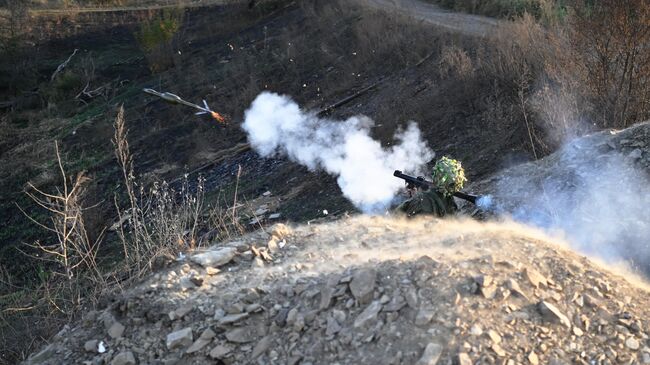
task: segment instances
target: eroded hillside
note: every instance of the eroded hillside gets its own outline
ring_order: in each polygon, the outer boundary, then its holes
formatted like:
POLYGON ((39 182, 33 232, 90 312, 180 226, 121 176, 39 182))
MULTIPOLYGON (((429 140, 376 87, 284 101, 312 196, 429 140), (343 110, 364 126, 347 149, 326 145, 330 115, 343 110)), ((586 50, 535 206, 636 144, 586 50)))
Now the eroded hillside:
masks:
POLYGON ((536 232, 517 224, 428 219, 403 221, 394 218, 358 217, 327 223, 291 227, 277 225, 197 253, 160 272, 101 310, 86 313, 82 320, 61 331, 52 344, 31 359, 31 364, 87 363, 92 364, 206 364, 415 364, 479 363, 584 364, 650 363, 648 338, 650 298, 642 282, 616 274, 536 232))

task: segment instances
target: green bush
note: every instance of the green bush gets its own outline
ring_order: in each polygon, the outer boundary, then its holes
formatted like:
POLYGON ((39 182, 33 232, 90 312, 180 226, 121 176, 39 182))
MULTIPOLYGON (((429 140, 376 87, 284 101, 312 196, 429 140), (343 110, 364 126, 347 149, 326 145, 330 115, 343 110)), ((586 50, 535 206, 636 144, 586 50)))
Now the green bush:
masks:
POLYGON ((170 9, 166 9, 158 15, 142 24, 139 31, 134 34, 149 63, 149 66, 152 72, 159 72, 169 68, 173 65, 173 43, 183 23, 183 15, 180 10, 170 9))

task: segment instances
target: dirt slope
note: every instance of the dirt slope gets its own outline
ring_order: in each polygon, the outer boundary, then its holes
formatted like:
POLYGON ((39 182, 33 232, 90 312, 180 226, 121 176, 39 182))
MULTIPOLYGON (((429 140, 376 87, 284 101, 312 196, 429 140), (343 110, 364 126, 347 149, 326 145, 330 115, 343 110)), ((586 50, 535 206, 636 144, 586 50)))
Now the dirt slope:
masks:
POLYGON ((101 311, 86 313, 82 321, 60 332, 51 344, 27 362, 31 364, 85 363, 90 364, 428 364, 570 364, 650 363, 650 350, 647 331, 650 326, 650 297, 640 282, 636 284, 545 238, 542 234, 514 224, 427 219, 407 221, 378 217, 353 217, 335 222, 291 228, 280 225, 220 245, 161 271, 101 311))

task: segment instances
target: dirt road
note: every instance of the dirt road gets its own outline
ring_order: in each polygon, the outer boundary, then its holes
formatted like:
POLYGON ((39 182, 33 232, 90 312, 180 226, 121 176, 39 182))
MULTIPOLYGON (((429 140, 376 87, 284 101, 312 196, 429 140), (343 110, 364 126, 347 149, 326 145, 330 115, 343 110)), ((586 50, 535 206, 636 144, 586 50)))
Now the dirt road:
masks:
MULTIPOLYGON (((105 13, 131 11, 142 11, 157 10, 171 8, 189 8, 204 7, 216 5, 234 3, 239 1, 237 0, 201 0, 197 1, 180 1, 171 3, 169 2, 158 2, 154 1, 150 3, 146 4, 139 3, 131 6, 127 5, 118 7, 82 7, 76 8, 72 7, 68 8, 54 8, 32 9, 30 11, 31 15, 35 15, 39 16, 48 15, 74 14, 81 13, 105 13)), ((6 10, 0 9, 0 13, 6 10)))
MULTIPOLYGON (((482 37, 492 32, 500 21, 487 17, 448 11, 429 3, 419 0, 356 0, 361 4, 371 8, 384 10, 403 15, 407 15, 421 21, 446 29, 463 34, 482 37)), ((153 5, 112 8, 91 8, 69 9, 40 9, 31 11, 33 15, 43 15, 96 12, 109 12, 135 10, 148 10, 172 7, 198 7, 237 2, 237 0, 202 0, 193 2, 153 5)))
POLYGON ((443 28, 467 35, 478 36, 484 37, 494 30, 500 21, 488 17, 459 13, 450 12, 432 4, 417 0, 357 0, 362 4, 371 8, 380 9, 412 17, 418 20, 443 28))

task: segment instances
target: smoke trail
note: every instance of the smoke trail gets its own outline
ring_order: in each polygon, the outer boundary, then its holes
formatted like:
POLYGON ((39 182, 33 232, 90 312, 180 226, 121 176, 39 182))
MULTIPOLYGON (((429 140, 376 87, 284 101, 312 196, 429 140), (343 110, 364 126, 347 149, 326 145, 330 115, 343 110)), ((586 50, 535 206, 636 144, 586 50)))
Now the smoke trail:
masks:
POLYGON ((422 167, 433 158, 434 154, 422 139, 420 132, 415 123, 410 123, 406 129, 397 133, 395 137, 397 143, 389 148, 383 148, 380 143, 370 137, 370 130, 374 123, 369 117, 353 117, 343 121, 337 121, 319 118, 313 113, 301 111, 298 105, 288 97, 272 93, 264 92, 257 97, 245 114, 245 120, 242 127, 247 133, 250 144, 261 156, 284 155, 312 170, 321 169, 337 177, 337 182, 343 193, 353 204, 365 212, 378 212, 387 207, 403 185, 401 180, 395 178, 391 175, 395 169, 403 169, 412 173, 419 173, 422 167))

